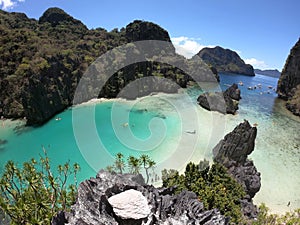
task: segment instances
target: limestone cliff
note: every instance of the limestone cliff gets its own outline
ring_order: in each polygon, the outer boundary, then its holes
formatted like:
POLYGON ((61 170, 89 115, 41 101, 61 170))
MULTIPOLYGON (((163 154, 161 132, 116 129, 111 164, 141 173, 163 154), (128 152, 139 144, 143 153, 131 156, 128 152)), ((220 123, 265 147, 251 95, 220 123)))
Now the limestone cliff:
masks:
POLYGON ((248 121, 245 120, 244 122, 235 127, 233 131, 229 133, 215 146, 213 150, 214 160, 219 163, 223 165, 227 168, 229 173, 243 186, 247 194, 247 195, 241 202, 244 215, 250 218, 256 218, 258 213, 256 206, 253 204, 252 199, 255 195, 260 189, 261 185, 261 181, 260 174, 257 170, 253 162, 247 158, 253 152, 255 145, 255 140, 257 133, 257 128, 250 125, 248 121))
POLYGON ((295 45, 291 50, 289 55, 286 61, 285 65, 278 82, 277 91, 279 98, 281 98, 285 100, 287 100, 286 107, 292 112, 296 115, 300 116, 300 38, 297 43, 295 45))
POLYGON ((245 63, 240 57, 237 53, 229 49, 225 49, 221 47, 218 46, 214 48, 204 48, 197 54, 203 61, 212 66, 216 68, 218 72, 234 73, 253 76, 255 75, 253 67, 250 65, 245 63))

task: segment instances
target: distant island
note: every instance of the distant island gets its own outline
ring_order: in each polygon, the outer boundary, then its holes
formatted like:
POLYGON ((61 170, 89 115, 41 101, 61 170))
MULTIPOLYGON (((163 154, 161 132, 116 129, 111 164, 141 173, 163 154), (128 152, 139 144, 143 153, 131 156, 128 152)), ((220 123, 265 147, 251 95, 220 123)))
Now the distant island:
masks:
POLYGON ((277 78, 279 78, 281 74, 281 72, 276 69, 260 70, 262 69, 254 69, 255 74, 258 74, 267 76, 277 78))
POLYGON ((245 63, 236 52, 229 49, 225 49, 219 46, 218 46, 214 48, 205 48, 201 49, 197 55, 206 63, 211 66, 215 68, 218 72, 233 73, 246 75, 255 76, 254 70, 252 66, 248 64, 245 63))

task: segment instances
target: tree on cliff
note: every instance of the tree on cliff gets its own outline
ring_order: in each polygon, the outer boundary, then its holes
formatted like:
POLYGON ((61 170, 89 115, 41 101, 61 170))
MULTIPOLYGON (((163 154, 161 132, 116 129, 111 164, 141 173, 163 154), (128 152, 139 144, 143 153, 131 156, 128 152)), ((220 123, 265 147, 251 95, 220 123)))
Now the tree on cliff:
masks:
POLYGON ((129 170, 130 168, 130 173, 135 174, 139 174, 140 172, 141 165, 141 161, 137 158, 133 156, 129 156, 127 162, 128 162, 129 170))
POLYGON ((163 187, 169 187, 176 186, 178 192, 185 190, 193 191, 198 197, 201 202, 203 202, 205 209, 211 209, 218 208, 223 215, 230 217, 231 223, 234 224, 239 224, 244 219, 241 210, 240 201, 246 194, 241 185, 228 174, 226 168, 216 162, 210 167, 208 161, 201 161, 198 165, 191 163, 187 164, 184 174, 180 175, 178 171, 174 170, 168 170, 164 169, 162 172, 163 187))
POLYGON ((140 159, 145 170, 146 174, 146 182, 148 185, 149 177, 149 169, 154 167, 156 165, 155 161, 154 161, 151 159, 150 158, 148 155, 142 154, 140 157, 140 159))
POLYGON ((124 155, 122 153, 118 153, 116 154, 115 163, 115 168, 120 172, 118 173, 122 174, 125 167, 124 155))

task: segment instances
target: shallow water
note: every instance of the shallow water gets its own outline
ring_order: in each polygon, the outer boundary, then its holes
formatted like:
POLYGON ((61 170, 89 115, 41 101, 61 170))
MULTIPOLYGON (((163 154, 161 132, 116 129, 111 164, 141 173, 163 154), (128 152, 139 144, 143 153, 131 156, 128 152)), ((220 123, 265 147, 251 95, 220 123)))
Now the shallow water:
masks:
MULTIPOLYGON (((196 104, 196 100, 200 92, 199 88, 190 88, 178 94, 160 94, 138 99, 134 101, 117 100, 93 101, 71 108, 58 115, 62 120, 53 119, 41 127, 12 129, 21 123, 17 121, 5 121, 0 130, 0 139, 8 141, 0 146, 0 165, 2 166, 10 159, 21 163, 42 153, 42 146, 46 148, 54 166, 61 164, 68 160, 79 163, 81 167, 78 180, 83 180, 95 175, 98 170, 112 164, 114 155, 119 152, 123 153, 126 157, 130 155, 138 156, 144 153, 149 154, 157 163, 157 172, 164 168, 174 168, 182 171, 190 160, 197 162, 204 158, 211 158, 212 154, 211 150, 225 134, 229 132, 239 123, 246 119, 253 124, 258 123, 258 133, 255 151, 250 155, 262 176, 262 188, 255 198, 256 203, 264 202, 275 212, 288 211, 291 208, 300 207, 300 147, 299 131, 300 119, 292 115, 284 107, 283 102, 277 99, 275 91, 267 86, 276 87, 277 79, 258 75, 254 77, 225 74, 221 76, 220 88, 225 89, 230 83, 242 81, 245 85, 240 87, 243 98, 240 102, 238 115, 228 115, 224 116, 218 113, 206 111, 196 104), (246 88, 261 84, 261 89, 250 90, 246 88), (289 201, 291 202, 290 208, 286 206, 289 201)), ((216 89, 219 87, 210 87, 216 89)))

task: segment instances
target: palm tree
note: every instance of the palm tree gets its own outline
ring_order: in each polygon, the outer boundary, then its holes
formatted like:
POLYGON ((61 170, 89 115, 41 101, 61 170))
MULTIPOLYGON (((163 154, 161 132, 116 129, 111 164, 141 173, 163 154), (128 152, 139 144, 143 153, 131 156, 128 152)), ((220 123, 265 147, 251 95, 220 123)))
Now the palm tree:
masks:
POLYGON ((78 186, 77 179, 77 174, 80 170, 80 167, 78 163, 74 163, 73 166, 74 175, 74 179, 76 187, 78 186))
POLYGON ((114 167, 110 165, 106 167, 106 170, 111 173, 115 172, 114 169, 114 167))
POLYGON ((143 154, 140 156, 140 160, 145 170, 146 174, 146 183, 148 183, 149 179, 149 169, 154 167, 156 163, 151 159, 150 158, 148 155, 144 154, 143 154))
POLYGON ((117 153, 115 161, 115 166, 118 171, 119 169, 120 174, 124 173, 123 172, 123 170, 125 166, 124 159, 123 160, 124 156, 122 153, 117 153))
POLYGON ((130 168, 130 172, 134 174, 138 174, 140 173, 141 161, 137 158, 133 156, 129 156, 127 160, 128 164, 128 165, 130 168))

